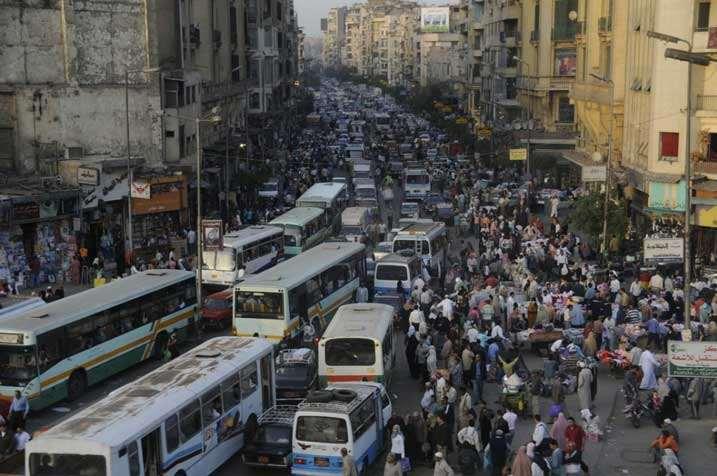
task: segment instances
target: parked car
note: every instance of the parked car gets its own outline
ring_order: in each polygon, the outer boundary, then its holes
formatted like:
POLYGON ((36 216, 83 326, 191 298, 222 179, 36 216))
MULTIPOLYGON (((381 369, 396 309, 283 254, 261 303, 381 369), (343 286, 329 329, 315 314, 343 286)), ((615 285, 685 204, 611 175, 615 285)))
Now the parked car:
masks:
POLYGON ((208 296, 203 305, 201 311, 202 322, 206 326, 221 329, 226 329, 230 327, 232 322, 233 289, 230 287, 208 296))

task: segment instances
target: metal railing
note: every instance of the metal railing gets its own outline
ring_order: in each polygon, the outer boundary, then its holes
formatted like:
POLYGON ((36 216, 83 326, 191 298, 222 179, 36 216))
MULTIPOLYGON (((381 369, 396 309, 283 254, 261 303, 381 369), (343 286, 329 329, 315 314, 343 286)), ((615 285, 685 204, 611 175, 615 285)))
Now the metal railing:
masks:
POLYGON ((696 104, 698 110, 717 110, 717 95, 697 95, 697 106, 696 104))
POLYGON ((574 41, 575 39, 577 28, 574 26, 562 26, 552 29, 552 41, 574 41))

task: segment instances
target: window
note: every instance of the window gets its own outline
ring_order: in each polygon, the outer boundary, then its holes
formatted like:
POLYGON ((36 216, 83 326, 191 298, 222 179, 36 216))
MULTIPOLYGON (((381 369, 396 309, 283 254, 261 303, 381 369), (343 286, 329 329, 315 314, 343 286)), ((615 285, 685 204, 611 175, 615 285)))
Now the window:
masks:
POLYGON ((325 345, 326 365, 331 366, 370 366, 375 364, 376 358, 376 347, 373 340, 365 338, 338 338, 327 341, 325 345))
POLYGON ((221 417, 224 412, 223 410, 221 396, 220 387, 216 386, 204 394, 201 399, 202 401, 202 412, 203 422, 205 427, 221 417))
POLYGON ((697 10, 697 14, 696 31, 707 31, 709 28, 710 6, 710 2, 699 2, 697 10))
POLYGON ((558 123, 570 123, 574 122, 574 105, 570 104, 570 100, 568 96, 560 96, 558 103, 558 123))
POLYGON ((353 431, 354 440, 356 440, 367 430, 368 430, 375 420, 375 412, 372 398, 368 398, 357 408, 350 414, 350 420, 353 431))
POLYGON ((173 414, 165 420, 164 424, 165 440, 165 449, 167 453, 170 453, 177 449, 179 445, 179 437, 178 418, 176 414, 173 414))
POLYGON ((711 162, 717 162, 717 133, 709 133, 709 147, 707 160, 711 162))
POLYGON ((175 136, 175 131, 173 130, 166 130, 165 133, 165 137, 168 138, 174 138, 175 136))
POLYGON ((258 379, 256 363, 254 362, 241 369, 241 398, 244 399, 252 395, 257 389, 258 379))
POLYGON ((140 476, 140 469, 139 458, 138 447, 135 440, 128 445, 128 452, 129 472, 130 476, 140 476))
POLYGON ((62 453, 32 453, 29 457, 30 474, 35 475, 78 475, 83 474, 98 476, 105 476, 107 473, 106 469, 107 465, 105 456, 62 453), (47 466, 49 461, 52 466, 47 466))
POLYGON ((676 161, 678 156, 679 144, 679 133, 675 132, 660 132, 660 153, 659 160, 668 161, 676 161))
POLYGON ((400 265, 378 264, 376 272, 376 280, 387 280, 395 282, 399 280, 408 280, 407 270, 406 266, 400 265))
POLYGON ((307 300, 309 305, 314 304, 318 302, 323 298, 323 294, 321 288, 321 284, 319 276, 316 276, 306 281, 307 300))
POLYGON ((301 441, 320 443, 340 444, 344 444, 348 442, 348 433, 345 420, 341 418, 303 415, 298 418, 296 429, 296 438, 301 441))
POLYGON ((183 159, 186 155, 185 144, 185 128, 184 124, 179 126, 178 136, 179 152, 179 157, 183 159))
POLYGON ((224 407, 227 411, 241 402, 240 383, 240 374, 235 374, 224 381, 221 386, 224 407))
POLYGON ((38 349, 38 355, 40 372, 43 372, 48 369, 61 360, 64 356, 63 342, 64 338, 64 328, 59 328, 40 335, 37 337, 38 349))
POLYGON ((535 6, 534 7, 534 16, 533 31, 537 32, 539 31, 540 21, 540 4, 536 2, 535 6))
POLYGON ((198 400, 195 400, 180 410, 180 434, 182 443, 186 442, 201 431, 201 424, 200 405, 198 400))

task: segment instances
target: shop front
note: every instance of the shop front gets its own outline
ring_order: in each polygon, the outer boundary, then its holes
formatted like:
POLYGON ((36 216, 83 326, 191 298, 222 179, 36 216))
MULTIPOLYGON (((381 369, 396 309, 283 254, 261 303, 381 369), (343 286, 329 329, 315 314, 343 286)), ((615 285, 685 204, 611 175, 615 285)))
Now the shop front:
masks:
POLYGON ((703 264, 713 266, 717 265, 717 181, 711 180, 706 180, 693 183, 693 193, 692 202, 694 206, 693 222, 694 228, 694 232, 693 237, 695 249, 695 255, 701 258, 703 264))
POLYGON ((40 191, 27 191, 0 195, 0 282, 16 282, 25 287, 59 283, 69 280, 72 260, 78 251, 78 238, 81 223, 79 211, 80 191, 72 189, 62 189, 51 193, 40 191))
POLYGON ((188 225, 188 186, 186 176, 182 175, 175 176, 149 177, 135 177, 133 183, 132 214, 133 244, 135 258, 149 262, 159 250, 165 255, 171 248, 180 254, 187 252, 184 248, 184 231, 188 225))

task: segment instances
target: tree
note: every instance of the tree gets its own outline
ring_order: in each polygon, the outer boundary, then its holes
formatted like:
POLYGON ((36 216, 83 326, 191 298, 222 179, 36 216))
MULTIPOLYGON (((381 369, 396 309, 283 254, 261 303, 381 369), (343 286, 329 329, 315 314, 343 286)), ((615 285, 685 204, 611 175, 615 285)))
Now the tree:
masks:
MULTIPOLYGON (((603 230, 604 208, 604 193, 593 192, 576 200, 574 204, 568 220, 570 226, 584 234, 585 238, 589 239, 594 246, 599 245, 603 230)), ((608 207, 608 215, 607 226, 608 240, 615 234, 620 242, 624 240, 628 224, 625 200, 613 194, 608 207)))

